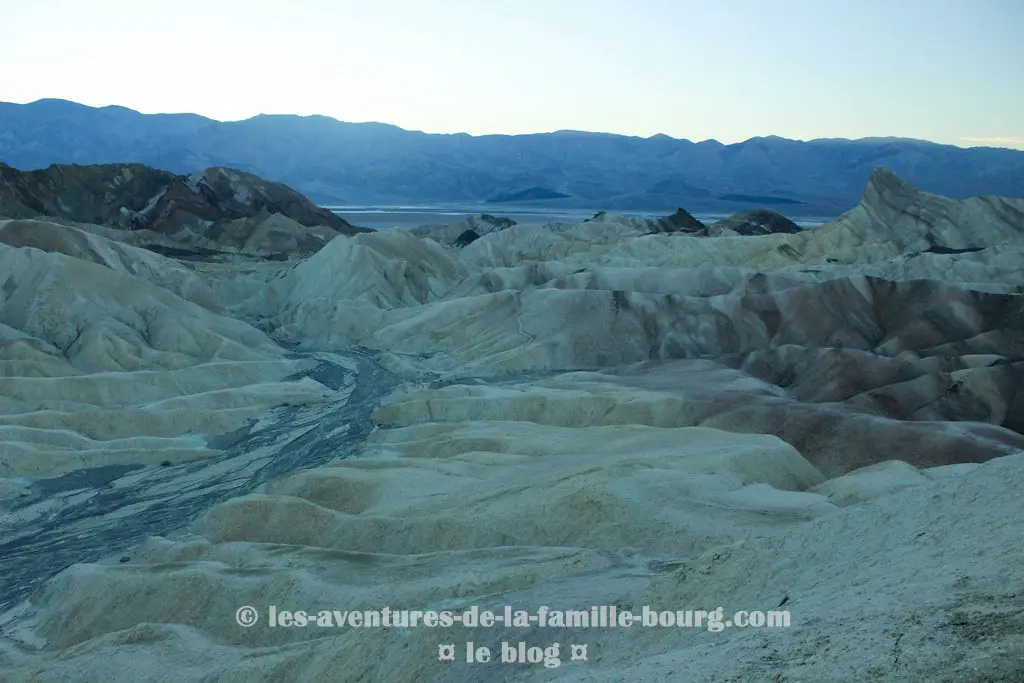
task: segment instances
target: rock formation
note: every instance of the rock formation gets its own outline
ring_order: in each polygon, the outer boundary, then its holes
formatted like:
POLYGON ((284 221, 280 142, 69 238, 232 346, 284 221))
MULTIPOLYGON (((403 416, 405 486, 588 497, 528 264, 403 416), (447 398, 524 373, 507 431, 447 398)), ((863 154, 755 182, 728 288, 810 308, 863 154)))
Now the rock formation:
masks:
POLYGON ((801 229, 796 223, 777 213, 766 209, 756 209, 738 214, 731 217, 717 222, 710 226, 711 233, 717 236, 730 233, 747 236, 781 233, 799 233, 801 229))
POLYGON ((421 237, 433 239, 441 244, 453 244, 460 242, 457 246, 464 246, 473 240, 462 239, 469 232, 480 236, 517 225, 515 221, 504 217, 498 217, 485 213, 465 218, 455 223, 443 225, 426 225, 411 229, 411 233, 421 237))
POLYGON ((480 238, 480 234, 475 231, 476 230, 469 229, 460 234, 454 241, 453 246, 462 247, 467 245, 480 238))
POLYGON ((0 679, 11 682, 84 680, 185 681, 691 680, 726 681, 1005 681, 1019 675, 1024 647, 1019 549, 1024 534, 1024 201, 987 196, 958 201, 920 192, 889 172, 877 170, 857 207, 820 229, 794 231, 764 212, 703 230, 680 212, 659 222, 604 213, 580 224, 499 225, 489 220, 437 229, 340 235, 307 258, 292 262, 177 259, 132 245, 125 229, 40 218, 0 221, 0 521, 0 679), (523 609, 716 610, 787 611, 789 628, 516 628, 269 627, 267 609, 321 611, 330 625, 337 611, 504 609, 523 609), (502 642, 561 647, 558 668, 500 662, 502 642), (498 654, 485 663, 465 662, 467 641, 498 654), (235 613, 255 606, 259 623, 240 627, 235 613), (585 644, 589 662, 571 661, 571 644, 585 644), (440 648, 455 643, 456 661, 439 659, 440 648), (453 245, 469 229, 479 238, 453 245))
POLYGON ((137 233, 125 239, 131 243, 178 256, 181 249, 194 255, 217 251, 244 253, 262 257, 281 254, 298 257, 311 255, 333 237, 366 231, 317 206, 287 186, 269 182, 248 173, 226 168, 212 168, 186 177, 136 164, 111 164, 91 166, 55 165, 39 171, 20 171, 0 163, 0 217, 15 218, 51 217, 73 222, 117 228, 137 233))
POLYGON ((695 218, 683 208, 679 208, 672 214, 664 218, 655 220, 650 222, 650 227, 653 232, 677 232, 687 234, 695 234, 706 235, 706 227, 702 222, 695 218))

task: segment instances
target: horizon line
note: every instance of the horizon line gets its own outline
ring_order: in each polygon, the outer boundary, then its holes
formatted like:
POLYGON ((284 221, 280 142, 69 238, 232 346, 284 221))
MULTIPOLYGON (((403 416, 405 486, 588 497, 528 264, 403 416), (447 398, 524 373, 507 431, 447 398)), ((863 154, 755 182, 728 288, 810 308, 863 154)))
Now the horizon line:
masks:
POLYGON ((219 119, 194 112, 143 112, 121 104, 90 105, 58 97, 45 97, 28 102, 18 102, 0 101, 0 104, 27 106, 47 102, 58 102, 71 104, 89 109, 121 109, 143 116, 195 116, 212 122, 225 124, 242 123, 263 117, 286 117, 306 119, 321 118, 344 124, 385 126, 405 132, 442 136, 465 136, 474 138, 493 137, 516 137, 578 133, 582 134, 611 136, 646 140, 664 138, 696 145, 710 143, 726 146, 745 144, 752 141, 773 139, 806 143, 833 141, 862 142, 869 141, 897 141, 914 142, 965 149, 996 149, 1020 152, 1024 150, 1006 145, 1024 146, 1024 135, 990 136, 962 136, 959 140, 977 143, 962 145, 912 137, 893 135, 878 135, 853 138, 834 136, 807 138, 789 138, 775 134, 757 135, 732 143, 726 143, 713 138, 698 140, 674 136, 661 132, 646 136, 611 132, 568 128, 522 133, 511 133, 429 132, 422 130, 404 128, 395 124, 378 121, 347 121, 325 114, 270 114, 262 112, 245 118, 235 119, 219 119))

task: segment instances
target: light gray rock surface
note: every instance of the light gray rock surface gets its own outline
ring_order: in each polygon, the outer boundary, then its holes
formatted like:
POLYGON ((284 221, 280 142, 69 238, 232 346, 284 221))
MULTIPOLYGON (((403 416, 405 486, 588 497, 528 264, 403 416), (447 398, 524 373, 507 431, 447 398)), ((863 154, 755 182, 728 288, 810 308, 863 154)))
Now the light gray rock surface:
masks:
POLYGON ((450 244, 466 227, 337 236, 309 258, 280 261, 172 259, 118 239, 118 230, 42 219, 0 223, 0 681, 596 681, 1012 681, 1024 671, 1024 574, 1018 553, 1024 539, 1024 201, 990 197, 956 201, 922 193, 880 169, 857 208, 817 230, 753 235, 652 229, 651 221, 606 214, 577 225, 504 225, 461 247, 450 244), (284 610, 501 609, 506 603, 530 611, 616 605, 618 609, 723 610, 728 628, 342 628, 266 626, 268 605, 284 610), (561 646, 561 666, 465 662, 467 640, 500 654, 502 641, 561 646), (730 621, 737 610, 787 611, 789 628, 741 628, 730 621), (261 623, 244 629, 234 619, 243 604, 258 607, 261 623), (570 661, 571 643, 587 643, 589 662, 570 661), (456 644, 456 662, 438 661, 444 644, 456 644))

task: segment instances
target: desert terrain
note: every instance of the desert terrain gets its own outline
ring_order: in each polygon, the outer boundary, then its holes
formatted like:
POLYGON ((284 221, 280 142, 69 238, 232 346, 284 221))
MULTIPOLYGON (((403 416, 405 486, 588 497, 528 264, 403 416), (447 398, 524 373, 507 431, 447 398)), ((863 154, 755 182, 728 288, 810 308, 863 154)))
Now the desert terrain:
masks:
POLYGON ((188 177, 147 179, 143 170, 80 170, 0 182, 0 675, 10 683, 131 680, 136 682, 377 681, 1012 681, 1024 672, 1024 200, 988 196, 957 200, 921 192, 887 170, 875 170, 857 207, 821 227, 805 231, 762 211, 705 226, 684 211, 660 220, 602 213, 580 223, 523 224, 486 217, 419 230, 364 231, 329 217, 288 188, 220 168, 188 177), (350 610, 583 609, 614 604, 619 610, 788 610, 789 628, 381 628, 269 627, 265 622, 270 604, 282 610, 350 610), (468 642, 500 654, 503 642, 560 648, 560 665, 465 661, 468 642), (261 621, 246 628, 235 621, 240 606, 256 606, 261 621), (573 645, 587 645, 587 661, 571 661, 573 645), (454 662, 438 655, 455 644, 454 662))

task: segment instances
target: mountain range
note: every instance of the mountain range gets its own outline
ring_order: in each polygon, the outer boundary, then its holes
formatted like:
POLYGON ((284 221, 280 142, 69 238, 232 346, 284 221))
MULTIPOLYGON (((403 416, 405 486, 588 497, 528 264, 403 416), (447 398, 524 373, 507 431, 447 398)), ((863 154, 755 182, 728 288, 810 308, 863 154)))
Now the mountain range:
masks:
POLYGON ((347 123, 324 116, 260 115, 243 121, 221 122, 194 114, 143 114, 117 105, 97 108, 59 99, 46 99, 27 104, 0 103, 0 161, 26 171, 54 164, 140 163, 185 175, 211 167, 228 167, 289 185, 320 204, 456 203, 490 205, 493 212, 510 205, 665 211, 684 205, 689 211, 730 213, 767 205, 789 216, 833 215, 854 207, 872 169, 881 165, 926 191, 958 198, 979 195, 1024 196, 1024 152, 997 148, 964 148, 905 138, 821 139, 804 142, 769 135, 729 145, 712 140, 697 143, 660 134, 647 138, 576 131, 520 135, 429 134, 380 123, 347 123))

